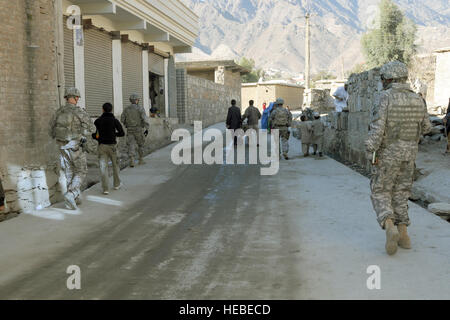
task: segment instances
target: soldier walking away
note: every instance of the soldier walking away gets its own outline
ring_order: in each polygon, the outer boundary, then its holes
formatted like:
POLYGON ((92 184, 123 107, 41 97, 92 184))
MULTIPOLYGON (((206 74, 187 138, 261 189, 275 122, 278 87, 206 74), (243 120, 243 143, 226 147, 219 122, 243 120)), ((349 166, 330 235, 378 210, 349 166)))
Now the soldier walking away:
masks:
POLYGON ((306 115, 302 115, 301 117, 301 121, 302 121, 299 125, 302 147, 302 151, 304 155, 304 157, 309 157, 310 145, 311 147, 312 139, 312 123, 311 121, 307 121, 307 119, 306 115))
POLYGON ((105 103, 103 106, 103 114, 94 123, 98 131, 92 135, 99 143, 98 150, 99 166, 101 171, 103 192, 105 195, 109 194, 109 177, 108 164, 110 160, 112 162, 114 185, 114 190, 119 190, 122 185, 119 176, 119 169, 117 157, 117 137, 124 137, 125 135, 124 131, 120 122, 117 120, 112 112, 113 106, 109 103, 105 103))
POLYGON ((320 114, 316 112, 315 114, 314 112, 314 120, 312 123, 312 128, 313 134, 312 141, 313 145, 314 155, 317 155, 317 151, 319 153, 319 157, 323 158, 323 145, 324 133, 325 129, 324 125, 320 119, 320 114))
MULTIPOLYGON (((226 124, 227 129, 232 130, 237 130, 241 128, 242 128, 242 123, 241 110, 236 105, 237 101, 233 99, 231 102, 231 107, 229 108, 227 117, 226 124)), ((237 146, 238 135, 234 134, 234 146, 237 146)))
POLYGON ((257 145, 258 147, 259 145, 259 133, 258 135, 259 127, 259 120, 260 120, 262 116, 260 111, 259 110, 259 109, 254 106, 254 102, 255 101, 251 100, 249 102, 249 106, 246 110, 243 117, 242 121, 244 121, 248 118, 248 129, 252 129, 256 131, 257 145))
POLYGON ((81 187, 87 173, 87 161, 84 146, 87 142, 87 138, 96 130, 87 112, 83 109, 77 106, 80 96, 78 88, 67 88, 65 94, 66 104, 57 110, 50 123, 50 136, 55 139, 59 147, 60 157, 59 165, 60 179, 65 177, 66 183, 62 187, 64 195, 66 209, 77 210, 77 204, 81 204, 81 187))
POLYGON ((381 76, 384 88, 380 98, 379 107, 374 110, 368 138, 366 144, 367 156, 373 164, 373 175, 371 181, 371 198, 378 222, 383 230, 386 230, 386 250, 389 255, 395 254, 399 246, 405 249, 411 249, 411 242, 406 229, 410 224, 408 213, 408 201, 413 183, 415 161, 418 153, 419 141, 422 134, 428 134, 431 130, 431 125, 423 99, 411 89, 407 83, 408 73, 407 67, 403 62, 395 61, 384 65, 381 69, 381 76))
POLYGON ((143 107, 139 105, 140 97, 136 94, 131 94, 129 99, 132 104, 126 107, 122 114, 121 119, 122 124, 127 128, 127 140, 128 152, 130 163, 130 167, 135 167, 136 144, 138 149, 139 161, 139 165, 145 164, 145 161, 143 160, 144 154, 143 148, 145 143, 145 139, 148 135, 150 126, 149 118, 147 116, 143 107))
POLYGON ((5 209, 5 195, 4 190, 3 188, 1 178, 0 180, 0 212, 3 212, 5 209))
POLYGON ((281 146, 280 151, 283 155, 286 160, 289 160, 288 154, 289 152, 289 142, 290 134, 289 127, 291 127, 293 118, 290 111, 283 107, 284 103, 284 99, 278 98, 274 104, 274 108, 269 118, 269 122, 271 126, 271 129, 278 129, 280 133, 281 141, 281 146))

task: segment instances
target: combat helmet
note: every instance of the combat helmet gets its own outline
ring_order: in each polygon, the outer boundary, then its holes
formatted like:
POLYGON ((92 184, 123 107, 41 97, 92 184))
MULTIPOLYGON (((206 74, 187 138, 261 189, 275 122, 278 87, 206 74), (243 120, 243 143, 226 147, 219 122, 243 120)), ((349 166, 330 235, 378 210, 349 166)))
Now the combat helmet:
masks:
POLYGON ((64 98, 71 98, 71 97, 75 98, 76 97, 81 97, 80 92, 77 88, 73 87, 68 87, 70 88, 66 88, 65 91, 64 98))
POLYGON ((408 70, 407 65, 399 61, 392 61, 382 66, 380 73, 382 77, 383 78, 388 80, 393 79, 393 80, 398 79, 408 78, 408 70))
POLYGON ((129 98, 130 102, 132 102, 132 103, 136 100, 140 100, 140 96, 136 93, 132 93, 134 94, 131 94, 129 98))
POLYGON ((275 103, 273 104, 278 105, 284 105, 284 100, 281 98, 277 98, 275 103))

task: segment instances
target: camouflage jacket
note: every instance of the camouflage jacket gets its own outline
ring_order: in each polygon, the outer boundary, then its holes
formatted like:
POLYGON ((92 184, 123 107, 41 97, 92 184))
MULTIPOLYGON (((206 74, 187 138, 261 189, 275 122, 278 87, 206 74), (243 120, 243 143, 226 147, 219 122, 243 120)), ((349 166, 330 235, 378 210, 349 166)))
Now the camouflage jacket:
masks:
POLYGON ((150 122, 147 116, 143 107, 138 105, 132 104, 127 107, 123 112, 121 117, 121 121, 124 126, 128 129, 132 129, 145 128, 147 131, 150 127, 150 122))
POLYGON ((88 113, 83 109, 72 104, 66 103, 66 105, 58 109, 50 122, 50 136, 54 139, 56 139, 62 142, 80 142, 81 138, 87 139, 96 129, 88 113))
POLYGON ((417 155, 420 135, 429 133, 431 130, 431 125, 425 104, 419 96, 411 90, 408 84, 404 84, 394 83, 386 90, 381 95, 379 108, 374 111, 368 138, 365 144, 367 151, 371 153, 377 151, 381 157, 395 159, 399 159, 403 161, 410 161, 415 159, 417 155))
POLYGON ((283 127, 291 127, 293 119, 293 117, 291 113, 288 109, 281 107, 277 107, 271 112, 269 120, 272 128, 283 127))

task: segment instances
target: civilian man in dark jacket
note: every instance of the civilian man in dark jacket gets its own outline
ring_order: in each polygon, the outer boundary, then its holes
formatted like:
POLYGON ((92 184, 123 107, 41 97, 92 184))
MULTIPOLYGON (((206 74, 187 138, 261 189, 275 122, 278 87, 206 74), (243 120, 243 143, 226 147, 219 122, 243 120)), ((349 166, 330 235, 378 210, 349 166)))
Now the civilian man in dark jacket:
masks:
MULTIPOLYGON (((226 124, 227 129, 232 130, 236 130, 241 128, 242 126, 241 110, 236 105, 236 100, 233 99, 231 102, 232 106, 229 108, 227 117, 226 124)), ((234 139, 234 145, 237 146, 237 137, 235 134, 234 139)))
POLYGON ((4 211, 5 207, 5 196, 4 191, 2 185, 1 178, 0 180, 0 212, 4 211))
POLYGON ((109 103, 105 103, 103 106, 103 114, 94 123, 98 131, 92 136, 99 142, 98 153, 100 167, 102 178, 102 184, 103 192, 105 195, 109 194, 109 178, 108 164, 111 159, 113 169, 114 185, 114 190, 119 190, 122 185, 119 176, 119 168, 117 158, 117 142, 116 137, 124 137, 125 133, 121 124, 115 117, 112 112, 113 106, 109 103))

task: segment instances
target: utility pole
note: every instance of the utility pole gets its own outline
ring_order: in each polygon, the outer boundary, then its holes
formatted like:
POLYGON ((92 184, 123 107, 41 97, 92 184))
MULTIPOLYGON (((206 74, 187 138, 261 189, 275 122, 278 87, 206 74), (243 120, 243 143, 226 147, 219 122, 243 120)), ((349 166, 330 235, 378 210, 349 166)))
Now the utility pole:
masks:
POLYGON ((305 58, 305 88, 306 90, 310 89, 310 64, 311 60, 310 43, 310 14, 308 11, 305 16, 306 22, 306 26, 305 47, 305 51, 306 49, 305 58))

